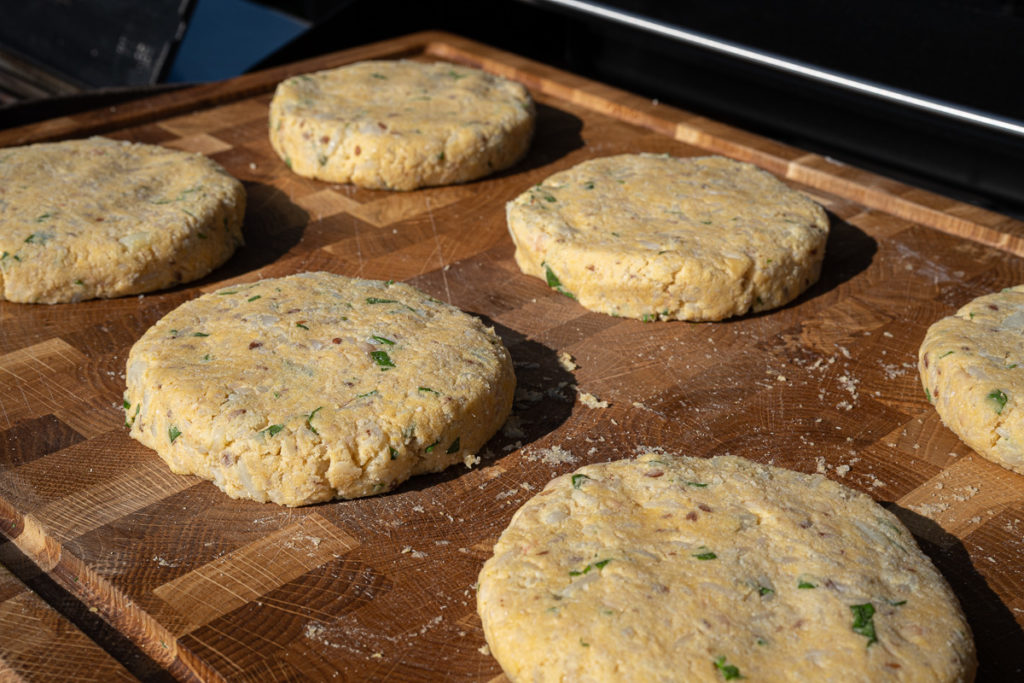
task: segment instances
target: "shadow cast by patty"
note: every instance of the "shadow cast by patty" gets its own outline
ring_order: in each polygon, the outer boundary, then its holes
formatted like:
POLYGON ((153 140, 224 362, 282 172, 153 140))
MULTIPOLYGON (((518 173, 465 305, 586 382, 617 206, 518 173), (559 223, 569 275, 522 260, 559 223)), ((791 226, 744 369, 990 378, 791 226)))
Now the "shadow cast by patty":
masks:
POLYGON ((899 518, 913 533, 921 548, 949 583, 961 606, 973 633, 979 663, 977 681, 1000 681, 1019 680, 1020 673, 1024 668, 1024 632, 1010 610, 988 584, 985 578, 975 568, 968 552, 961 541, 944 530, 932 520, 892 503, 882 504, 899 518))
POLYGON ((779 311, 799 306, 810 300, 820 297, 863 272, 870 266, 878 249, 878 242, 859 228, 843 220, 831 212, 827 212, 830 223, 830 229, 822 265, 821 274, 819 280, 790 302, 778 308, 738 316, 731 320, 740 320, 775 314, 779 311))
POLYGON ((547 165, 584 146, 582 135, 583 121, 574 115, 556 108, 537 103, 536 108, 537 115, 534 138, 526 155, 519 162, 508 169, 499 172, 489 177, 498 178, 517 175, 547 165))
MULTIPOLYGON (((517 383, 516 396, 512 412, 505 424, 480 450, 478 456, 485 462, 539 439, 557 428, 570 417, 574 402, 573 377, 559 362, 556 351, 482 315, 477 315, 486 325, 493 328, 509 351, 515 370, 517 383)), ((393 492, 399 492, 426 489, 465 474, 465 468, 453 466, 440 472, 413 477, 396 488, 393 492)))

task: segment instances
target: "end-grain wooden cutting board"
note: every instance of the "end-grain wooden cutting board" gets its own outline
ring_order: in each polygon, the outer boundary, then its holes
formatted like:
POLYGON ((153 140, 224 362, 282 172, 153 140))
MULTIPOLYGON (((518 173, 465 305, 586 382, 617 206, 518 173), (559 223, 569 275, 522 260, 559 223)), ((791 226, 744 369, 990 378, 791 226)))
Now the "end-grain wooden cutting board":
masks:
POLYGON ((97 133, 206 153, 244 181, 249 194, 245 249, 201 283, 146 296, 57 306, 0 304, 0 523, 5 536, 54 580, 175 676, 219 680, 492 680, 501 672, 486 650, 475 608, 476 573, 514 511, 553 477, 586 463, 628 457, 645 445, 697 456, 730 453, 836 479, 883 502, 904 519, 958 594, 975 632, 984 680, 1018 679, 1024 664, 1024 479, 976 456, 943 427, 921 390, 915 366, 917 348, 927 326, 976 296, 1024 281, 1024 224, 928 193, 454 36, 428 32, 125 106, 0 132, 2 146, 97 133), (389 495, 295 509, 229 499, 207 482, 171 474, 153 453, 127 437, 121 408, 124 362, 129 346, 163 314, 190 298, 228 283, 318 269, 369 278, 405 280, 494 324, 513 356, 520 388, 512 422, 490 442, 479 465, 414 479, 389 495), (591 313, 518 271, 504 221, 504 203, 553 172, 597 156, 640 151, 689 155, 721 153, 758 164, 820 201, 833 222, 821 282, 782 310, 715 323, 644 323, 591 313), (396 194, 296 178, 274 154, 267 139, 267 107, 275 83, 290 75, 364 59, 398 57, 465 62, 524 82, 539 102, 538 132, 529 156, 509 172, 464 185, 396 194), (609 404, 588 408, 577 399, 577 388, 609 404), (572 354, 574 371, 558 363, 561 352, 572 354))

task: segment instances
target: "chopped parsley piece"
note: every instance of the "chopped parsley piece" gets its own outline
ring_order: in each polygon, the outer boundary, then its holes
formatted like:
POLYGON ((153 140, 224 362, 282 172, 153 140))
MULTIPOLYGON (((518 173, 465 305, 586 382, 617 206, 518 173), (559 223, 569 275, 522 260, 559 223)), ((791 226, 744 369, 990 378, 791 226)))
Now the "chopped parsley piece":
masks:
POLYGON ((196 337, 206 337, 211 336, 207 333, 200 332, 196 332, 191 336, 196 337))
POLYGON ((699 482, 693 481, 687 481, 685 485, 701 488, 707 487, 709 485, 706 483, 699 482))
POLYGON ((385 80, 388 78, 384 75, 379 73, 374 72, 371 75, 373 78, 385 80))
MULTIPOLYGON (((35 219, 35 222, 39 223, 51 218, 53 214, 51 212, 47 212, 42 214, 35 219)), ((31 241, 32 235, 25 241, 27 242, 31 241)))
POLYGON ((378 394, 378 390, 374 390, 362 394, 358 394, 357 393, 356 398, 362 398, 367 397, 378 394))
POLYGON ((987 395, 987 399, 994 402, 995 406, 995 411, 997 414, 1001 414, 1008 400, 1007 396, 1001 389, 995 389, 987 395))
POLYGON ((930 403, 933 403, 932 397, 930 391, 927 387, 924 388, 926 400, 930 403))
POLYGON ((434 448, 438 445, 439 441, 435 441, 424 449, 425 452, 428 453, 432 452, 434 448))
POLYGON ((395 341, 386 338, 381 336, 373 335, 370 337, 375 341, 382 344, 389 345, 394 345, 395 341))
POLYGON ((440 392, 428 387, 421 386, 417 388, 419 392, 430 393, 436 395, 440 395, 440 392))
POLYGON ((169 442, 172 443, 181 435, 181 432, 177 426, 171 425, 168 429, 169 442))
POLYGON ((641 322, 653 322, 656 318, 656 314, 646 313, 641 316, 641 322))
POLYGON ((136 404, 134 413, 131 418, 127 418, 127 409, 129 404, 125 401, 126 412, 126 416, 125 427, 132 427, 138 415, 140 410, 141 404, 136 404))
POLYGON ((76 279, 73 283, 78 286, 84 286, 84 282, 80 279, 76 279))
POLYGON ((131 406, 130 402, 129 402, 125 399, 123 399, 123 409, 127 411, 131 406))
POLYGON ((388 447, 389 451, 389 455, 391 460, 395 460, 398 456, 398 451, 392 446, 388 447))
POLYGON ((366 297, 366 304, 377 304, 400 303, 396 300, 374 297, 366 297))
POLYGON ((292 161, 290 157, 291 156, 286 156, 284 160, 284 162, 289 169, 293 168, 292 167, 292 161))
POLYGON ((758 586, 758 592, 760 596, 764 596, 775 592, 773 589, 765 586, 758 586))
POLYGON ((591 478, 584 474, 574 474, 571 479, 572 481, 572 485, 574 489, 580 489, 582 484, 584 480, 588 480, 591 478))
POLYGON ((575 299, 575 297, 572 293, 565 289, 557 276, 555 275, 550 266, 544 263, 546 283, 549 287, 570 298, 575 299))
POLYGON ((613 558, 608 558, 587 565, 581 570, 569 570, 569 576, 577 576, 584 575, 595 569, 603 569, 613 558))
POLYGON ((590 190, 594 189, 595 185, 594 181, 588 181, 583 184, 583 188, 589 190, 590 190))
POLYGON ((306 422, 307 427, 315 434, 318 434, 318 431, 312 426, 311 421, 318 411, 319 412, 322 408, 322 406, 315 408, 307 417, 306 422))
POLYGON ((298 322, 296 323, 296 327, 303 328, 301 329, 309 330, 309 327, 302 323, 298 322))
POLYGON ((714 666, 722 675, 725 680, 732 680, 745 678, 741 674, 739 669, 734 665, 728 664, 726 656, 720 656, 714 660, 714 666))
POLYGON ((897 601, 888 601, 891 606, 901 606, 906 604, 908 600, 901 600, 897 601))
POLYGON ((460 437, 456 437, 456 438, 448 448, 446 451, 446 454, 453 454, 459 451, 461 447, 460 444, 460 437))
POLYGON ((938 356, 938 359, 941 359, 945 357, 954 353, 956 352, 953 350, 949 350, 944 353, 938 356))
POLYGON ((248 302, 251 302, 261 298, 261 295, 255 295, 247 299, 248 302))
POLYGON ((272 437, 279 433, 279 432, 283 430, 284 426, 283 424, 273 424, 264 430, 262 430, 272 437))
POLYGON ((692 555, 695 559, 704 561, 717 559, 717 555, 712 551, 706 549, 706 547, 704 552, 697 553, 692 555))
POLYGON ((370 355, 376 364, 384 371, 396 367, 386 351, 371 351, 370 355))
POLYGON ((238 293, 238 291, 236 290, 225 290, 223 291, 219 291, 215 293, 218 295, 232 295, 238 293))
POLYGON ((797 587, 799 589, 813 589, 817 588, 817 585, 813 583, 803 580, 799 580, 797 587))
POLYGON ((26 243, 44 244, 54 237, 50 234, 41 232, 37 232, 29 235, 24 241, 26 243))
POLYGON ((877 642, 877 638, 873 618, 875 611, 874 607, 870 602, 865 604, 851 605, 850 608, 854 616, 854 621, 851 627, 854 632, 860 635, 864 636, 868 639, 867 646, 877 642))

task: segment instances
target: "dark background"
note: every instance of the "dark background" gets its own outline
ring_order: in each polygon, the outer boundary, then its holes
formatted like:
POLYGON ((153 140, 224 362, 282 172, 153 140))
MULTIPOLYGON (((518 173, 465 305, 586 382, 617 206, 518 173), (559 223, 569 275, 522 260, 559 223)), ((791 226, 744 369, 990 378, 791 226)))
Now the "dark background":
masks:
MULTIPOLYGON (((338 0, 91 0, 0 0, 0 123, 0 128, 25 124, 55 115, 203 80, 217 79, 421 30, 436 29, 455 33, 920 186, 1016 216, 1024 216, 1024 139, 829 86, 569 10, 543 0, 438 1, 338 0)), ((668 2, 605 0, 605 4, 661 22, 918 95, 1017 121, 1024 121, 1024 0, 866 0, 850 3, 799 0, 750 2, 699 0, 668 2)))

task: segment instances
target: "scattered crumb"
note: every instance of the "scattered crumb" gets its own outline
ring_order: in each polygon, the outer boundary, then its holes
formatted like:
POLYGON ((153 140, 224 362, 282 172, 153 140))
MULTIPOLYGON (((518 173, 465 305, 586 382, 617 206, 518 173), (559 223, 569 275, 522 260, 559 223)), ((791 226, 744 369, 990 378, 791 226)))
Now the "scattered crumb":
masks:
POLYGON ((531 461, 535 461, 539 460, 548 465, 571 464, 578 462, 578 458, 568 451, 559 446, 554 446, 550 448, 539 449, 526 455, 526 458, 531 461))
POLYGON ((585 406, 596 409, 601 409, 606 408, 610 405, 607 401, 601 400, 589 392, 585 392, 576 387, 574 387, 577 391, 580 402, 585 406))
POLYGON ((481 647, 477 649, 482 655, 489 656, 490 652, 489 648, 487 644, 485 644, 481 647))
POLYGON ((181 564, 177 562, 171 562, 160 556, 154 554, 152 561, 162 567, 177 567, 181 564))
POLYGON ((926 503, 922 504, 909 506, 911 510, 927 517, 933 517, 949 509, 949 504, 943 503, 926 503))
POLYGON ((567 351, 562 351, 558 353, 558 362, 562 368, 569 372, 575 371, 578 367, 573 358, 567 351))

